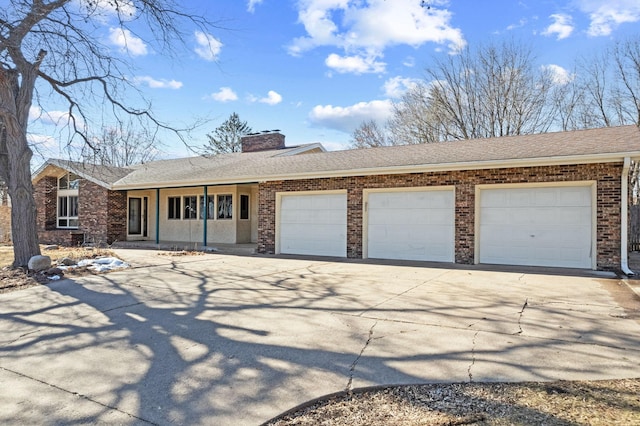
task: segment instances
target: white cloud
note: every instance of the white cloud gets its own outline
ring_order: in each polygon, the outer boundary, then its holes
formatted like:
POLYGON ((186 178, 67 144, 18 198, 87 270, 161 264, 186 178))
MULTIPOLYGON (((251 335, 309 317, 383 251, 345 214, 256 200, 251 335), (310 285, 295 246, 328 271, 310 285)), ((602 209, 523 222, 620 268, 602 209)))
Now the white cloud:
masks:
POLYGON ((415 66, 415 58, 411 56, 409 56, 403 61, 403 65, 407 67, 411 68, 415 66))
POLYGON ((338 130, 346 133, 350 133, 364 121, 371 119, 382 122, 387 120, 391 115, 393 106, 391 101, 387 100, 375 100, 368 102, 361 102, 351 106, 343 107, 328 105, 318 105, 313 108, 309 115, 309 119, 314 125, 338 130))
POLYGON ((419 83, 419 80, 410 78, 405 78, 398 76, 386 80, 383 86, 385 96, 392 98, 399 98, 408 90, 412 87, 419 83))
POLYGON ((231 88, 227 87, 221 87, 219 91, 211 94, 210 97, 215 100, 221 102, 225 102, 234 101, 238 99, 237 95, 231 88))
POLYGON ((252 13, 255 11, 255 6, 261 4, 263 0, 250 0, 248 1, 247 10, 252 13))
POLYGON ((137 9, 134 3, 129 0, 80 0, 80 4, 88 11, 92 13, 92 17, 97 18, 102 22, 106 22, 110 16, 118 16, 120 19, 125 21, 132 20, 137 16, 137 9))
POLYGON ((109 28, 109 39, 112 44, 118 47, 121 53, 127 53, 133 56, 147 55, 147 47, 143 40, 135 36, 127 29, 116 27, 109 28))
POLYGON ((564 68, 560 66, 553 64, 549 64, 551 65, 546 65, 542 67, 545 70, 550 74, 552 80, 555 84, 564 85, 570 83, 575 77, 575 75, 571 73, 564 68))
POLYGON ((557 40, 565 39, 570 36, 574 29, 573 21, 571 16, 564 14, 553 14, 549 16, 554 22, 542 32, 543 35, 550 36, 557 35, 557 40))
POLYGON ((212 35, 200 31, 196 31, 195 34, 197 46, 193 49, 198 55, 201 58, 208 61, 212 61, 216 60, 222 48, 223 44, 212 35))
MULTIPOLYGON (((70 115, 68 111, 55 110, 47 111, 43 111, 39 106, 31 106, 29 112, 29 121, 38 121, 40 124, 51 125, 62 127, 70 124, 70 115)), ((81 118, 75 116, 76 125, 80 128, 83 126, 84 122, 81 118)))
POLYGON ((50 149, 57 148, 58 144, 56 139, 49 135, 36 134, 28 133, 27 135, 27 139, 30 145, 37 146, 40 148, 44 147, 50 149))
POLYGON ((621 24, 636 22, 640 21, 640 2, 637 0, 576 0, 579 9, 583 12, 589 15, 591 22, 587 33, 591 36, 607 36, 621 24))
POLYGON ((325 63, 328 67, 340 73, 351 73, 355 74, 372 73, 380 73, 384 72, 386 64, 382 62, 376 62, 376 58, 373 56, 369 57, 355 56, 343 56, 333 53, 326 58, 325 63))
MULTIPOLYGON (((459 51, 466 43, 460 29, 452 27, 451 23, 452 13, 438 6, 446 7, 450 0, 433 0, 431 9, 420 7, 420 2, 415 0, 371 0, 367 2, 348 0, 300 0, 298 4, 298 21, 304 25, 306 35, 293 40, 289 47, 289 53, 296 56, 320 46, 332 46, 342 49, 345 54, 342 58, 382 58, 385 48, 402 44, 417 47, 429 42, 448 47, 450 51, 459 51)), ((377 72, 382 72, 384 67, 376 66, 377 72)))
POLYGON ((149 87, 154 89, 157 88, 180 89, 183 85, 181 81, 161 79, 159 80, 149 76, 138 76, 133 80, 138 84, 145 84, 149 87))
POLYGON ((267 97, 266 97, 259 99, 259 102, 264 103, 271 105, 275 105, 280 103, 282 100, 282 96, 278 93, 272 90, 268 91, 267 97))
POLYGON ((527 23, 528 22, 527 19, 521 18, 517 23, 508 25, 506 28, 507 31, 511 31, 516 29, 524 27, 527 23))

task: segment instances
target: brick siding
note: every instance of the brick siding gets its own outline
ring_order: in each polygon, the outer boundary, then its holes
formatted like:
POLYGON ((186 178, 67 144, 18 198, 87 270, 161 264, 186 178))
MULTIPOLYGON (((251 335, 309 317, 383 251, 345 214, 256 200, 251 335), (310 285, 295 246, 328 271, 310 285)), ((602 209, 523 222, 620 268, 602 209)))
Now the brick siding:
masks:
POLYGON ((37 209, 37 225, 39 241, 46 244, 75 245, 81 244, 86 238, 90 241, 100 244, 110 244, 116 241, 122 241, 126 239, 126 192, 120 191, 111 191, 92 182, 82 179, 79 186, 78 197, 78 209, 79 229, 56 229, 57 211, 57 177, 47 176, 39 180, 34 187, 37 209))
POLYGON ((622 163, 594 164, 458 171, 348 177, 267 182, 259 184, 258 253, 275 253, 275 225, 276 192, 332 190, 347 190, 347 257, 352 258, 362 258, 363 190, 370 188, 387 188, 455 185, 455 263, 474 264, 475 224, 475 185, 498 184, 562 182, 597 180, 597 269, 611 270, 618 269, 620 264, 620 199, 622 163))
POLYGON ((285 136, 278 132, 268 132, 270 133, 265 133, 246 135, 241 138, 241 148, 242 152, 254 152, 259 151, 280 149, 285 148, 285 136))

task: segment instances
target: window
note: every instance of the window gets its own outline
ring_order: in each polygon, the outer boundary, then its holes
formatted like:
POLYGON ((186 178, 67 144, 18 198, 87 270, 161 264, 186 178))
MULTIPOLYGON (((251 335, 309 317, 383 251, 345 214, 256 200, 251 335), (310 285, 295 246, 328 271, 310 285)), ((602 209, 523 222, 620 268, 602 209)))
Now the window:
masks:
POLYGON ((78 198, 80 177, 72 173, 67 173, 58 179, 57 204, 57 228, 70 229, 75 229, 79 227, 78 210, 78 198))
POLYGON ((232 195, 218 195, 218 210, 217 219, 232 219, 232 214, 233 210, 232 205, 232 195))
POLYGON ((168 200, 168 219, 180 219, 181 217, 181 198, 179 197, 169 197, 168 200))
POLYGON ((73 173, 68 173, 58 179, 58 189, 63 190, 78 190, 79 188, 80 177, 73 173))
POLYGON ((58 228, 78 228, 78 196, 66 195, 68 196, 58 196, 58 228))
POLYGON ((206 219, 215 219, 215 196, 207 196, 207 204, 205 209, 204 200, 204 196, 199 196, 199 208, 200 206, 199 215, 199 219, 204 219, 204 214, 207 214, 206 219))
POLYGON ((184 196, 184 212, 183 219, 197 219, 198 216, 197 211, 197 196, 184 196))
POLYGON ((247 195, 241 194, 240 197, 240 219, 243 220, 248 220, 250 215, 249 210, 249 196, 247 195))

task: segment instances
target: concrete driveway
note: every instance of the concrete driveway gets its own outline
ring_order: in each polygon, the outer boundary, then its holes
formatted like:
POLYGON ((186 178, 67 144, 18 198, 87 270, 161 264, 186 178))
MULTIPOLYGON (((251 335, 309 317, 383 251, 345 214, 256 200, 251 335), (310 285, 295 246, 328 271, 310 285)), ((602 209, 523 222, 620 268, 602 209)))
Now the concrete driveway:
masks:
POLYGON ((147 251, 119 250, 119 255, 136 267, 125 271, 57 282, 50 285, 0 295, 0 424, 258 424, 304 401, 332 392, 371 385, 428 382, 511 381, 640 377, 640 323, 634 294, 618 280, 595 275, 584 277, 488 271, 471 268, 451 269, 310 260, 214 255, 170 257, 147 251))

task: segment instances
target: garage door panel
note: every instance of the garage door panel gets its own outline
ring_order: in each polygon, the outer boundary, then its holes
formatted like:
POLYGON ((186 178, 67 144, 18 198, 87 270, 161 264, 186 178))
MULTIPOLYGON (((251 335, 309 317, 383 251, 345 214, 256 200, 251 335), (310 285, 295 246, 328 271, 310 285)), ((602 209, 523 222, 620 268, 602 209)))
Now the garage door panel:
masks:
POLYGON ((434 191, 375 192, 369 194, 367 214, 367 245, 368 257, 375 258, 454 262, 454 194, 452 190, 434 191))
POLYGON ((346 235, 347 229, 346 194, 309 194, 297 195, 282 195, 279 207, 279 253, 346 257, 346 235))
POLYGON ((480 194, 480 237, 479 246, 481 263, 487 263, 588 268, 592 267, 592 191, 590 186, 565 187, 483 189, 480 194))

